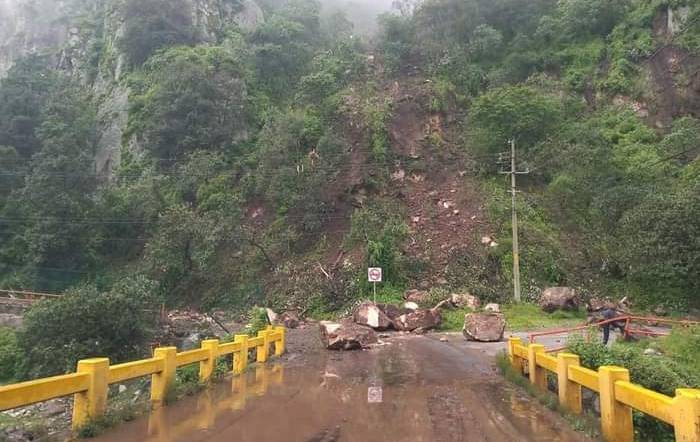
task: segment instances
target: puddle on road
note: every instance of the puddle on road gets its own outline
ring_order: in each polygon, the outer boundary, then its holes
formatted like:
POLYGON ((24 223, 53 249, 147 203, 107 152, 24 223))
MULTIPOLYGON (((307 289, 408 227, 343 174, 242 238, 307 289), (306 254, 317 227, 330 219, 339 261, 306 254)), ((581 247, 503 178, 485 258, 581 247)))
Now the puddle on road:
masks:
POLYGON ((245 375, 217 385, 198 395, 152 412, 149 416, 123 425, 98 438, 96 442, 129 442, 138 441, 161 442, 199 441, 330 442, 363 441, 449 442, 468 441, 584 441, 583 437, 572 432, 562 421, 485 369, 474 370, 473 365, 489 365, 483 360, 428 339, 400 341, 371 351, 348 353, 323 353, 304 361, 304 365, 278 364, 251 368, 245 375))

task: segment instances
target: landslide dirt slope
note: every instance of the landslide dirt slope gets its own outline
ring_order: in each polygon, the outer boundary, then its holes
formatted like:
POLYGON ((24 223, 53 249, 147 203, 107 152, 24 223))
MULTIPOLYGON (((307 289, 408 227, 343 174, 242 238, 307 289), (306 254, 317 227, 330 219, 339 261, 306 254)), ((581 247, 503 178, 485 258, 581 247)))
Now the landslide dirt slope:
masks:
POLYGON ((481 244, 481 238, 493 233, 486 219, 483 195, 474 172, 476 166, 461 143, 461 116, 431 110, 430 104, 434 96, 431 83, 418 75, 403 75, 383 82, 369 93, 373 99, 389 103, 390 115, 386 126, 390 141, 389 161, 386 166, 373 163, 370 153, 370 133, 364 111, 367 101, 368 89, 364 84, 345 97, 341 117, 337 122, 348 152, 348 161, 324 190, 325 203, 332 213, 307 253, 293 258, 285 264, 285 270, 276 272, 268 279, 267 292, 282 294, 289 304, 304 303, 312 286, 323 286, 323 291, 343 289, 335 286, 342 283, 338 276, 347 263, 359 268, 365 265, 364 248, 358 245, 351 246, 344 240, 350 231, 350 219, 354 210, 374 197, 390 198, 403 206, 410 235, 402 250, 406 256, 419 263, 414 273, 408 275, 412 287, 427 288, 449 284, 459 285, 459 278, 449 277, 450 267, 457 258, 468 256, 485 255, 488 247, 481 244), (386 167, 390 175, 389 183, 380 190, 370 184, 370 179, 376 179, 380 167, 386 167))
POLYGON ((392 116, 388 126, 392 151, 397 160, 391 178, 391 195, 403 203, 407 209, 410 238, 404 249, 407 255, 421 260, 426 266, 426 271, 416 277, 416 282, 426 286, 446 284, 446 274, 452 258, 460 254, 483 254, 485 250, 480 238, 491 233, 485 216, 484 199, 474 173, 474 164, 461 143, 460 125, 455 123, 463 117, 430 110, 430 104, 433 96, 431 83, 419 77, 407 76, 388 83, 383 91, 392 101, 392 116))

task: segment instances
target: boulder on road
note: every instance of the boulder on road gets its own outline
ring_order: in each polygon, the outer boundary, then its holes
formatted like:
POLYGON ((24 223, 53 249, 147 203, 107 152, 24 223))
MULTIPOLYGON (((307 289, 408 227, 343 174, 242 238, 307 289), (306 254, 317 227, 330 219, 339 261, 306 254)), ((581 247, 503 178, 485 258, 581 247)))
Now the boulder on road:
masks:
POLYGON ((540 306, 544 312, 552 313, 557 310, 563 310, 576 311, 579 307, 579 300, 574 289, 566 287, 553 287, 545 289, 545 290, 540 299, 540 306))
POLYGON ((433 329, 439 326, 443 320, 439 309, 431 309, 429 310, 418 310, 402 315, 394 320, 394 323, 397 329, 401 331, 413 331, 418 329, 425 330, 433 329))
POLYGON ((404 295, 404 299, 409 302, 412 302, 420 304, 429 301, 429 296, 427 292, 413 289, 406 291, 404 295))
POLYGON ((280 324, 289 329, 296 329, 300 325, 301 321, 298 312, 294 311, 287 311, 280 315, 278 320, 280 324))
POLYGON ((268 321, 270 324, 276 324, 278 323, 279 315, 271 309, 270 308, 266 308, 265 310, 268 321))
POLYGON ((392 326, 392 320, 376 305, 369 302, 365 302, 357 307, 353 315, 354 322, 360 325, 368 326, 376 330, 386 330, 392 326))
POLYGON ((344 321, 340 323, 328 321, 323 321, 319 322, 322 343, 328 350, 355 350, 365 348, 370 345, 378 342, 377 336, 371 328, 361 326, 350 321, 344 321))
POLYGON ((481 305, 480 299, 474 295, 468 294, 451 294, 449 299, 451 304, 458 308, 468 308, 475 311, 479 309, 481 305))
POLYGON ((414 311, 419 309, 419 305, 414 302, 405 302, 403 306, 405 310, 407 310, 414 311))
POLYGON ((505 316, 500 313, 470 313, 465 316, 463 334, 467 340, 483 342, 498 342, 502 341, 504 334, 506 325, 505 316))
POLYGON ((500 313, 500 305, 496 303, 489 303, 484 307, 484 311, 486 312, 493 313, 500 313))
POLYGON ((402 315, 408 312, 405 308, 392 304, 377 304, 377 307, 392 321, 402 315))

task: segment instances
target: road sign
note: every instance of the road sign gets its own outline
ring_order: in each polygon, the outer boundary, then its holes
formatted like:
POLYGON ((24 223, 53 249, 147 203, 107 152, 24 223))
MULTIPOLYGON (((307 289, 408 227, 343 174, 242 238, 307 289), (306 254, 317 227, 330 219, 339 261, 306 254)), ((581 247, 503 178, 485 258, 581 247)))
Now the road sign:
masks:
POLYGON ((382 403, 383 401, 383 394, 382 387, 369 387, 368 390, 368 403, 382 403))
POLYGON ((382 277, 383 275, 382 268, 369 268, 368 271, 368 278, 369 282, 377 283, 378 282, 382 282, 382 277))

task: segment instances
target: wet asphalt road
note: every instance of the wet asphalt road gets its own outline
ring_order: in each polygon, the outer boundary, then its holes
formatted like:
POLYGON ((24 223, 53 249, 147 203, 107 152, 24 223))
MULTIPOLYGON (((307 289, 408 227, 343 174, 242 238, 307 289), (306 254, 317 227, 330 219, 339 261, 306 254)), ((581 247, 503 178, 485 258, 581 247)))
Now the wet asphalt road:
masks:
POLYGON ((124 424, 93 440, 97 442, 172 441, 350 442, 399 441, 413 442, 504 441, 587 441, 585 437, 571 430, 566 422, 502 379, 493 368, 493 356, 502 345, 481 347, 466 343, 458 335, 452 335, 449 342, 440 342, 437 336, 397 336, 369 351, 339 353, 323 351, 311 343, 296 347, 290 334, 290 354, 278 363, 252 369, 244 376, 219 383, 198 396, 184 399, 136 421, 124 424))

